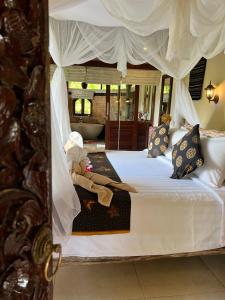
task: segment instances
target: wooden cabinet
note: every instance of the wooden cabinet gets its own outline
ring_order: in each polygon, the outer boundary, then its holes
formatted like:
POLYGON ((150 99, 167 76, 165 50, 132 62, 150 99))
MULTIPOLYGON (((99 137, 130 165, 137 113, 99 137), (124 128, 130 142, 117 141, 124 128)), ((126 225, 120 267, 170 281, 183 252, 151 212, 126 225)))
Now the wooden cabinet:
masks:
POLYGON ((118 121, 107 121, 106 128, 106 135, 105 137, 106 149, 115 150, 142 150, 147 148, 148 142, 148 134, 150 122, 142 122, 128 121, 124 121, 120 122, 120 128, 118 121))
POLYGON ((149 128, 151 124, 151 122, 149 121, 147 122, 138 122, 137 125, 137 150, 142 150, 148 147, 149 132, 149 128))
POLYGON ((107 121, 106 128, 106 135, 105 137, 106 149, 110 149, 117 150, 115 149, 122 150, 133 150, 134 146, 136 146, 132 143, 134 142, 133 138, 133 134, 134 128, 135 125, 133 121, 123 121, 119 123, 118 121, 107 121))

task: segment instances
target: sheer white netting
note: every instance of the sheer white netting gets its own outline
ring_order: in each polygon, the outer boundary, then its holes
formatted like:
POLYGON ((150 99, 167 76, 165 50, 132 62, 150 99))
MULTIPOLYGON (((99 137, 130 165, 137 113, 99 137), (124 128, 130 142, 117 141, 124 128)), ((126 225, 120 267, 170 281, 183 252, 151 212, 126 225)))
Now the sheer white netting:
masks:
MULTIPOLYGON (((101 27, 74 21, 50 19, 50 53, 57 67, 52 79, 51 88, 61 142, 61 146, 65 143, 71 131, 69 121, 67 90, 63 67, 86 62, 96 58, 108 63, 117 63, 117 68, 125 77, 127 62, 134 64, 150 63, 162 72, 170 75, 175 78, 175 100, 172 108, 173 126, 178 126, 184 118, 192 125, 200 122, 188 90, 184 83, 183 79, 202 57, 211 58, 225 50, 225 0, 219 0, 142 0, 138 1, 132 0, 93 0, 94 2, 103 3, 105 8, 122 27, 101 27)), ((61 8, 64 16, 66 9, 70 9, 70 20, 72 16, 72 10, 78 8, 78 4, 85 1, 57 0, 56 10, 59 17, 61 8)))
POLYGON ((72 230, 72 221, 77 215, 80 211, 80 204, 78 196, 73 186, 72 180, 70 175, 68 171, 68 167, 63 147, 59 133, 58 122, 55 111, 52 96, 51 99, 51 131, 52 153, 52 180, 53 214, 53 230, 54 236, 61 235, 69 235, 72 230))
POLYGON ((213 1, 209 0, 146 0, 137 1, 133 0, 101 0, 107 10, 112 16, 118 20, 129 30, 143 36, 147 36, 151 33, 160 29, 168 28, 169 33, 168 46, 162 49, 151 61, 147 60, 150 63, 154 65, 161 71, 170 75, 177 79, 175 86, 175 100, 172 111, 173 117, 173 125, 178 126, 182 118, 186 119, 192 124, 200 122, 191 99, 189 92, 182 79, 188 74, 201 57, 211 58, 225 50, 225 0, 217 0, 213 1), (155 65, 154 59, 158 65, 155 65))
MULTIPOLYGON (((213 46, 213 42, 209 40, 213 37, 208 34, 224 27, 225 17, 225 0, 165 0, 143 0, 139 1, 133 0, 101 0, 108 13, 118 20, 129 30, 143 36, 146 36, 161 29, 169 29, 169 41, 166 58, 170 60, 173 58, 187 57, 187 52, 191 48, 194 38, 199 38, 208 40, 213 46)), ((205 49, 202 49, 204 54, 205 49)), ((214 44, 214 47, 218 46, 214 44)))
MULTIPOLYGON (((214 56, 224 50, 225 30, 225 26, 220 24, 218 26, 214 26, 212 31, 206 36, 195 37, 189 33, 185 34, 181 41, 180 48, 173 52, 178 57, 168 60, 168 49, 171 49, 172 45, 170 34, 168 29, 160 30, 150 35, 144 37, 136 34, 124 28, 120 27, 115 28, 94 26, 86 23, 70 21, 62 21, 50 19, 50 52, 58 67, 57 73, 62 74, 62 67, 68 66, 74 64, 80 64, 97 57, 101 60, 108 63, 113 63, 117 62, 118 69, 125 77, 127 61, 133 64, 141 64, 147 62, 151 64, 161 71, 170 75, 177 79, 176 90, 176 97, 173 114, 174 126, 178 124, 179 120, 185 118, 191 123, 195 123, 199 122, 197 115, 194 111, 194 107, 189 94, 184 84, 178 81, 185 77, 202 56, 209 58, 214 56), (184 111, 180 110, 181 106, 178 106, 180 97, 189 109, 184 111)), ((67 96, 65 92, 65 77, 53 75, 52 90, 57 90, 56 97, 58 97, 57 105, 61 104, 59 110, 61 112, 66 109, 67 112, 67 96)), ((65 111, 64 116, 64 127, 69 128, 69 118, 65 111)), ((63 135, 68 137, 68 132, 65 128, 63 135)))

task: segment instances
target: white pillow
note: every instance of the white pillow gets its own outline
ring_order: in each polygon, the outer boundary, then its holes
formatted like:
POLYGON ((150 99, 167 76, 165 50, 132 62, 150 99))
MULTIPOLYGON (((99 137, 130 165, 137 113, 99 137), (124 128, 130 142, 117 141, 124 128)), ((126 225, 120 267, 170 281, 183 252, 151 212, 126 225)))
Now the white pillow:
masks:
POLYGON ((172 161, 172 154, 173 146, 189 131, 185 129, 172 128, 170 129, 169 130, 169 144, 167 149, 164 154, 167 159, 172 161))
POLYGON ((178 129, 176 128, 172 128, 171 130, 170 128, 169 135, 169 147, 172 147, 173 146, 182 139, 185 134, 189 132, 188 131, 187 129, 181 129, 183 128, 178 129))
POLYGON ((172 161, 172 147, 167 149, 166 150, 164 153, 164 154, 166 158, 172 161))
POLYGON ((209 185, 213 187, 220 187, 225 179, 225 138, 223 137, 214 138, 206 137, 202 137, 201 140, 201 144, 202 152, 204 159, 204 165, 201 167, 195 170, 194 172, 199 178, 201 180, 209 185))

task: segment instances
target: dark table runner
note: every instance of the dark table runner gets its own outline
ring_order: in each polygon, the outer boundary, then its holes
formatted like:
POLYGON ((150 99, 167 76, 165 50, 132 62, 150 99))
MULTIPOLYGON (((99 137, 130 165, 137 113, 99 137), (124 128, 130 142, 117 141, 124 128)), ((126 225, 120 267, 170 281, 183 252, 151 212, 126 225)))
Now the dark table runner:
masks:
MULTIPOLYGON (((105 207, 98 203, 97 198, 97 194, 92 193, 83 188, 79 186, 75 185, 75 188, 79 197, 81 205, 81 211, 79 215, 74 219, 73 224, 73 234, 76 235, 110 234, 115 233, 122 233, 129 232, 130 228, 130 216, 131 202, 129 193, 112 187, 106 186, 113 191, 113 196, 110 207, 105 207)), ((107 176, 116 181, 121 182, 120 178, 107 158, 104 152, 98 153, 92 153, 88 155, 89 158, 93 166, 93 172, 103 175, 107 176)))

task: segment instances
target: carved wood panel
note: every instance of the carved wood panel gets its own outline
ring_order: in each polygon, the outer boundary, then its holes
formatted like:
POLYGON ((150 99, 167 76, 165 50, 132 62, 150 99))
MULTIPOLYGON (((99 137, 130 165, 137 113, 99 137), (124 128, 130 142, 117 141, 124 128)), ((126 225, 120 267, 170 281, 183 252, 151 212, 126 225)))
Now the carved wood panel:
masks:
POLYGON ((48 77, 48 13, 47 0, 0 0, 0 7, 0 299, 31 299, 40 300, 51 299, 51 287, 44 278, 43 269, 44 260, 36 260, 37 236, 42 232, 48 232, 48 236, 51 240, 51 201, 50 130, 50 123, 48 77))

